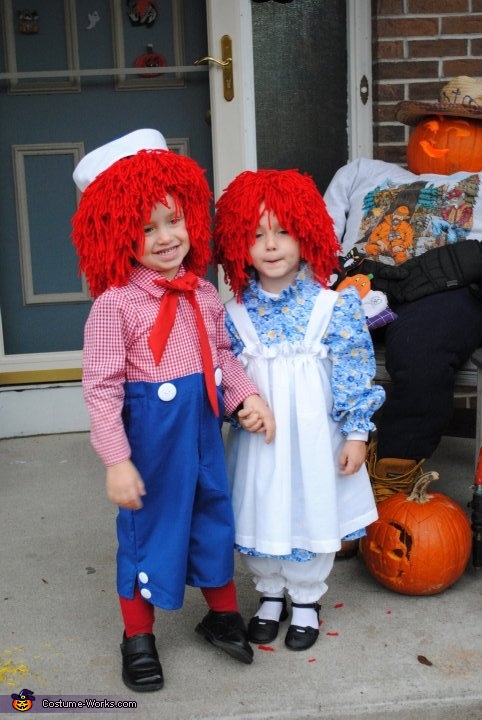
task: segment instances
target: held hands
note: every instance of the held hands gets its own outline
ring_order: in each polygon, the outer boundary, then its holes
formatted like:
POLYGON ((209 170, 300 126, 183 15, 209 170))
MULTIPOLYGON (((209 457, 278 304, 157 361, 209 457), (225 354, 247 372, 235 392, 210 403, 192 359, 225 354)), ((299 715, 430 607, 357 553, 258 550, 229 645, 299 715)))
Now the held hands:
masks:
POLYGON ((250 432, 265 433, 265 442, 269 443, 274 439, 275 433, 275 422, 273 414, 267 405, 259 395, 253 395, 246 398, 243 403, 243 408, 238 411, 238 419, 241 426, 246 430, 250 432))
POLYGON ((138 472, 133 463, 129 459, 108 467, 106 470, 106 486, 107 496, 110 501, 125 509, 134 510, 142 508, 142 504, 141 497, 146 494, 144 484, 138 472))
POLYGON ((340 456, 340 467, 339 471, 341 475, 350 475, 358 471, 366 459, 366 442, 359 440, 347 440, 344 444, 340 456))

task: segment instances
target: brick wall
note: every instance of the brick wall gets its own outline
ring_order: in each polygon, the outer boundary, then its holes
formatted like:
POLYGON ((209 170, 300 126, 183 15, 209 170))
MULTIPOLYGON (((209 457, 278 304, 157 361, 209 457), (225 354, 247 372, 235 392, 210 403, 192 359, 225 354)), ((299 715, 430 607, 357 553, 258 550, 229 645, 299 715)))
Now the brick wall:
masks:
POLYGON ((372 0, 373 78, 374 158, 405 165, 405 149, 410 129, 393 120, 393 108, 400 100, 436 101, 444 84, 453 77, 460 75, 482 77, 482 0, 372 0))

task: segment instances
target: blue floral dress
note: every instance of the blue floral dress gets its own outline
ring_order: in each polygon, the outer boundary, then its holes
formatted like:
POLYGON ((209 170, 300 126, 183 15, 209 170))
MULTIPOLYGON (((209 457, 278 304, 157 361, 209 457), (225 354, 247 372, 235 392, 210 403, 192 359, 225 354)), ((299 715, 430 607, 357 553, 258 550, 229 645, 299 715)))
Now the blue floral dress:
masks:
POLYGON ((375 368, 373 348, 357 290, 349 288, 340 293, 324 289, 312 279, 308 268, 303 264, 294 283, 277 296, 265 293, 253 277, 243 296, 242 305, 234 300, 227 303, 227 328, 234 352, 273 410, 277 423, 276 440, 267 446, 262 435, 231 428, 227 440, 228 467, 235 517, 237 549, 246 554, 304 560, 317 553, 334 552, 340 548, 340 540, 374 521, 378 515, 365 465, 351 477, 338 474, 338 460, 345 438, 363 438, 374 428, 371 417, 384 401, 384 389, 372 385, 375 368))

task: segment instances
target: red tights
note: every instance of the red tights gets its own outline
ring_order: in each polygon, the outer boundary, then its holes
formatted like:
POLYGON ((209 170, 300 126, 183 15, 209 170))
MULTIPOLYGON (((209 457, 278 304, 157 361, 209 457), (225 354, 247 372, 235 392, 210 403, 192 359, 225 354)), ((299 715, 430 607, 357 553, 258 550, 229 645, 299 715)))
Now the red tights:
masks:
MULTIPOLYGON (((126 637, 131 637, 138 634, 147 633, 152 633, 154 622, 154 606, 142 597, 138 587, 136 586, 133 599, 127 599, 119 596, 121 611, 125 627, 125 631, 126 637)), ((236 589, 233 579, 223 587, 211 588, 200 588, 210 609, 217 612, 223 612, 238 611, 236 589)))

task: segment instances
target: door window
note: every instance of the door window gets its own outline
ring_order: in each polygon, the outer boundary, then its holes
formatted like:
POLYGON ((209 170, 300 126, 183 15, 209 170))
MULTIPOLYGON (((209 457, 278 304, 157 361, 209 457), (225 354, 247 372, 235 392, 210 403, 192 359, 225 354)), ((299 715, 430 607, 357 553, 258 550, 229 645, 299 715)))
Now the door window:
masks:
POLYGON ((257 151, 258 168, 296 168, 311 175, 323 193, 336 170, 347 161, 347 88, 346 3, 327 0, 294 0, 290 3, 266 2, 252 2, 253 47, 255 88, 257 151))

